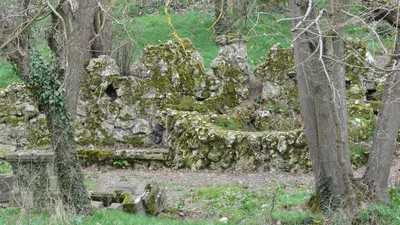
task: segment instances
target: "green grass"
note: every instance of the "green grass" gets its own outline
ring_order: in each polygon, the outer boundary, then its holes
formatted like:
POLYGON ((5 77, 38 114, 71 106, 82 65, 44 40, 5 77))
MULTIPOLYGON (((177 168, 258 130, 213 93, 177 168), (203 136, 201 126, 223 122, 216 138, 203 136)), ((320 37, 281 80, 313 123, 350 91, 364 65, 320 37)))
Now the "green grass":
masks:
POLYGON ((353 165, 357 168, 364 165, 368 162, 368 158, 369 146, 366 145, 361 143, 350 143, 349 150, 350 154, 350 158, 352 165, 353 165))
POLYGON ((394 186, 389 189, 389 194, 391 198, 391 201, 387 203, 377 203, 371 204, 364 210, 362 210, 356 218, 356 222, 354 224, 358 225, 359 224, 365 225, 376 224, 385 225, 400 224, 400 186, 394 186))
POLYGON ((84 182, 85 186, 88 190, 94 190, 96 187, 98 183, 98 180, 99 176, 97 175, 89 175, 84 178, 84 182))
MULTIPOLYGON (((291 42, 290 21, 286 20, 277 23, 276 20, 289 17, 289 15, 281 13, 272 12, 269 14, 260 14, 256 27, 250 21, 257 21, 256 16, 250 16, 250 20, 247 21, 246 26, 243 22, 238 25, 240 31, 245 37, 247 41, 249 63, 252 68, 265 61, 269 50, 272 46, 279 42, 285 47, 290 47, 291 42)), ((114 47, 131 39, 138 43, 130 50, 136 59, 140 56, 145 46, 157 44, 173 39, 172 31, 167 22, 167 18, 164 14, 130 18, 126 17, 123 18, 117 10, 114 15, 122 25, 113 24, 113 41, 114 47)), ((215 41, 216 37, 211 30, 206 29, 213 24, 215 19, 213 14, 190 11, 183 14, 173 14, 172 12, 170 16, 180 38, 188 38, 192 40, 196 48, 202 56, 206 67, 209 67, 211 62, 217 55, 219 49, 215 41)), ((349 25, 345 34, 354 38, 358 38, 368 43, 368 49, 373 52, 378 52, 380 49, 377 39, 367 30, 359 25, 349 25)), ((14 82, 21 82, 15 76, 10 64, 0 60, 0 89, 14 82)), ((392 37, 382 38, 383 43, 388 47, 394 42, 392 37)), ((49 51, 47 47, 42 47, 43 43, 39 43, 39 47, 43 48, 45 51, 49 51)))
POLYGON ((11 163, 10 165, 7 161, 1 160, 0 161, 0 174, 5 174, 10 173, 12 172, 12 168, 11 163))
POLYGON ((204 212, 207 218, 211 218, 215 217, 219 218, 223 217, 227 217, 229 221, 235 224, 263 224, 270 219, 270 213, 273 203, 274 206, 272 215, 274 219, 286 223, 293 224, 300 223, 302 220, 311 216, 310 212, 304 211, 300 207, 305 204, 310 197, 310 194, 308 190, 303 188, 292 188, 280 187, 276 189, 252 189, 245 187, 228 185, 230 186, 224 186, 202 189, 197 192, 194 201, 205 202, 204 212), (276 195, 274 203, 273 202, 274 195, 276 195))
MULTIPOLYGON (((190 38, 203 58, 207 68, 211 62, 215 58, 218 52, 218 47, 215 42, 216 38, 212 30, 207 30, 214 22, 215 18, 212 14, 195 12, 191 11, 184 14, 171 14, 171 20, 180 38, 190 38)), ((242 34, 246 36, 248 43, 247 42, 250 65, 254 66, 257 63, 264 62, 268 52, 271 47, 279 41, 286 47, 290 47, 290 24, 288 21, 276 23, 274 18, 270 16, 261 15, 259 19, 259 23, 253 30, 251 26, 242 28, 242 34)), ((164 42, 173 38, 172 31, 167 23, 167 19, 165 15, 157 15, 153 16, 146 16, 122 20, 127 26, 130 32, 126 33, 120 25, 114 25, 114 29, 118 31, 116 40, 122 41, 126 41, 128 34, 138 42, 136 50, 136 56, 140 56, 140 51, 146 46, 164 42)), ((272 15, 278 19, 286 16, 285 15, 275 13, 272 15)), ((250 19, 256 20, 256 17, 250 19)))
POLYGON ((21 224, 38 225, 48 224, 83 225, 153 225, 203 225, 222 224, 220 223, 198 222, 191 222, 151 217, 142 216, 130 214, 118 211, 98 211, 94 212, 93 216, 84 217, 68 216, 63 218, 64 220, 55 217, 55 213, 50 215, 46 213, 34 213, 27 215, 21 216, 21 211, 14 209, 2 209, 0 212, 0 224, 9 225, 21 224))
POLYGON ((14 83, 18 83, 22 81, 21 80, 17 78, 14 72, 11 64, 3 60, 0 60, 0 88, 4 88, 14 83))
MULTIPOLYGON (((218 51, 218 47, 215 42, 215 38, 207 29, 214 21, 212 14, 207 14, 195 12, 190 12, 183 14, 172 14, 171 17, 172 22, 178 33, 179 37, 191 39, 197 49, 203 57, 205 61, 205 65, 209 65, 212 59, 216 57, 218 51)), ((157 15, 155 16, 146 16, 121 20, 128 26, 128 33, 127 33, 118 25, 113 25, 117 35, 116 40, 121 41, 126 41, 128 34, 132 37, 137 41, 137 44, 135 53, 136 57, 140 56, 142 50, 145 46, 157 44, 165 42, 168 40, 173 39, 172 31, 167 22, 165 15, 157 15)))

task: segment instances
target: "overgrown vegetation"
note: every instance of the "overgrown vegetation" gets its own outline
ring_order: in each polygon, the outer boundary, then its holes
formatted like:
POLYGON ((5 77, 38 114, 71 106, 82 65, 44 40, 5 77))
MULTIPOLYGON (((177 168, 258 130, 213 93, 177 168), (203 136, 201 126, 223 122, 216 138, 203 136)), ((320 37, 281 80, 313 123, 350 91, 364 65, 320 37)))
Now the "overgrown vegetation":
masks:
POLYGON ((12 168, 10 164, 6 161, 2 160, 0 160, 0 174, 5 174, 10 173, 12 172, 12 168))
POLYGON ((288 186, 282 185, 274 185, 274 188, 250 188, 246 186, 225 186, 215 187, 198 190, 193 200, 205 203, 204 212, 206 218, 219 217, 227 217, 230 222, 234 224, 265 224, 266 221, 268 224, 274 221, 280 221, 284 223, 296 224, 311 216, 311 212, 307 212, 305 205, 310 196, 310 192, 307 188, 292 184, 288 186))
POLYGON ((13 83, 17 83, 22 82, 14 73, 12 65, 7 62, 4 60, 0 60, 0 88, 4 88, 13 83))
POLYGON ((361 143, 351 143, 350 146, 350 158, 352 165, 356 167, 357 168, 361 166, 366 164, 368 160, 368 156, 369 150, 370 147, 365 144, 361 143))
POLYGON ((70 215, 59 215, 42 213, 27 215, 23 215, 20 210, 12 209, 2 209, 0 212, 0 224, 9 225, 20 224, 41 225, 45 224, 88 225, 110 224, 117 225, 137 224, 146 225, 202 225, 223 224, 221 223, 197 222, 177 221, 179 220, 164 219, 135 215, 130 214, 118 211, 98 211, 94 212, 93 216, 89 216, 85 217, 70 215), (60 216, 59 218, 56 216, 60 216))

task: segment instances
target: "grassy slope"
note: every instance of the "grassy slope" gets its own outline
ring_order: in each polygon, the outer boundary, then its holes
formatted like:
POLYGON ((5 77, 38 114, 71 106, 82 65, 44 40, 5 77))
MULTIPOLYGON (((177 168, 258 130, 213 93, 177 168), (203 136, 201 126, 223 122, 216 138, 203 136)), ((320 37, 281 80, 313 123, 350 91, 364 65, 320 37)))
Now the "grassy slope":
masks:
POLYGON ((11 64, 10 64, 5 61, 0 61, 0 88, 4 88, 11 84, 15 82, 22 82, 16 77, 11 64))
MULTIPOLYGON (((216 37, 213 35, 212 30, 206 30, 214 23, 214 18, 212 14, 195 12, 190 12, 183 14, 171 14, 171 20, 178 33, 179 37, 191 39, 198 50, 204 59, 206 68, 216 56, 218 52, 218 47, 215 42, 216 37)), ((172 31, 168 25, 165 15, 159 15, 155 16, 147 16, 128 19, 121 19, 122 23, 126 24, 127 33, 122 26, 114 25, 115 33, 114 40, 123 41, 129 40, 129 37, 138 42, 135 51, 136 57, 140 56, 142 50, 145 46, 164 42, 173 38, 172 31)), ((270 48, 279 41, 286 47, 290 46, 290 25, 288 21, 279 23, 275 23, 271 16, 261 16, 257 28, 251 29, 252 27, 243 28, 243 32, 248 38, 248 44, 249 62, 251 66, 264 61, 270 48)), ((0 61, 0 88, 4 88, 14 82, 20 82, 12 71, 11 65, 4 61, 0 61)), ((278 18, 284 15, 274 14, 278 18)))

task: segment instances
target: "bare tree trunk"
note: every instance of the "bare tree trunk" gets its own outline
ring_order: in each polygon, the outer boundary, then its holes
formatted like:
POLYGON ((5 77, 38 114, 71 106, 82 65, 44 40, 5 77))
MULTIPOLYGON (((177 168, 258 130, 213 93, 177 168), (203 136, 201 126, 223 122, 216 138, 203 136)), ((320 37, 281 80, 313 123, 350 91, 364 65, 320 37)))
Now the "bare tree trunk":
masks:
POLYGON ((76 120, 77 105, 81 79, 84 69, 84 65, 85 61, 103 54, 110 54, 111 48, 111 36, 110 32, 111 26, 111 21, 108 14, 112 12, 112 0, 86 0, 80 2, 76 5, 71 5, 71 1, 64 1, 61 5, 56 8, 59 15, 53 13, 53 24, 58 27, 57 34, 51 34, 49 39, 54 38, 55 35, 66 38, 67 48, 63 48, 60 53, 60 47, 65 43, 54 43, 52 48, 58 57, 65 74, 65 78, 64 83, 66 91, 67 106, 73 120, 76 120), (65 30, 63 25, 65 23, 65 30))
POLYGON ((398 130, 400 125, 400 72, 395 70, 400 70, 400 44, 399 29, 397 29, 397 33, 396 48, 392 59, 394 71, 387 75, 386 84, 380 110, 379 110, 377 127, 374 136, 373 145, 371 149, 366 171, 364 178, 370 189, 374 197, 382 201, 389 201, 388 188, 388 184, 391 166, 393 158, 394 150, 396 147, 398 130))
POLYGON ((366 171, 363 178, 368 187, 372 197, 384 201, 389 201, 388 186, 391 165, 393 158, 394 150, 396 147, 398 130, 400 125, 400 75, 399 68, 400 70, 400 34, 398 26, 399 14, 399 9, 396 1, 383 1, 363 0, 363 2, 368 8, 367 14, 371 19, 378 20, 384 20, 397 29, 395 50, 392 56, 392 71, 386 75, 386 84, 378 116, 377 127, 374 136, 373 144, 371 149, 366 171))
POLYGON ((218 34, 223 34, 229 31, 229 22, 227 14, 227 0, 214 0, 215 14, 216 22, 215 26, 217 35, 218 34))
MULTIPOLYGON (((350 178, 352 177, 351 166, 348 154, 347 126, 346 122, 347 111, 346 107, 344 76, 344 66, 329 58, 342 58, 344 50, 340 36, 343 32, 342 28, 337 30, 332 27, 331 38, 324 38, 318 24, 323 15, 323 11, 317 16, 314 8, 313 1, 303 0, 291 0, 292 18, 300 18, 292 21, 292 29, 297 79, 299 87, 300 109, 305 125, 306 135, 313 165, 317 197, 316 207, 326 211, 332 206, 339 205, 344 198, 348 206, 353 205, 353 197, 350 178)), ((334 21, 338 22, 344 19, 344 15, 335 15, 334 21)), ((341 2, 332 2, 331 8, 337 10, 341 2)))
POLYGON ((111 33, 111 20, 110 16, 112 13, 112 5, 114 0, 98 0, 101 6, 102 7, 97 7, 94 16, 93 29, 91 41, 91 48, 93 59, 101 55, 110 55, 112 46, 111 33))

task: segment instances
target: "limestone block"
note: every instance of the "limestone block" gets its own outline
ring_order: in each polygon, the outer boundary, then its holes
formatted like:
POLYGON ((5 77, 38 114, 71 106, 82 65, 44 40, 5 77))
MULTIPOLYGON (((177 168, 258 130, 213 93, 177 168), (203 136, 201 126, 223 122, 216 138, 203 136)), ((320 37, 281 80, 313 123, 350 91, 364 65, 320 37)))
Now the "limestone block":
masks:
POLYGON ((14 181, 13 180, 13 175, 11 174, 0 174, 0 193, 4 192, 11 191, 13 186, 14 181))
POLYGON ((99 201, 91 201, 91 207, 97 209, 103 209, 104 207, 103 202, 99 201))
POLYGON ((123 211, 123 204, 117 203, 113 203, 107 208, 110 210, 114 210, 123 211))

